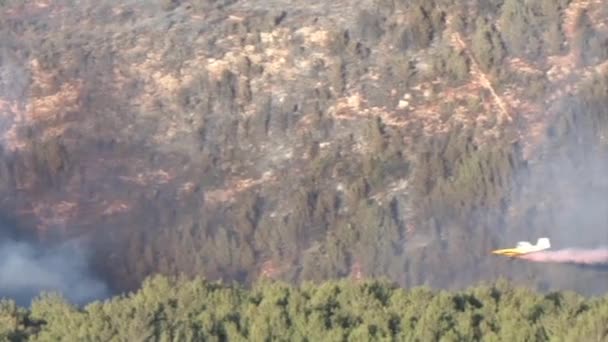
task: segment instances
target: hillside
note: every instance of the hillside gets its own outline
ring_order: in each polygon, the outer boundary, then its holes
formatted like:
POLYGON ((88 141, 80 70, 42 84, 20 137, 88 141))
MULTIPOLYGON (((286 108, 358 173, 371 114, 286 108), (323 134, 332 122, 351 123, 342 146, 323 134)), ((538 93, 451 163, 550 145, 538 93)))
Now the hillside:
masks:
POLYGON ((386 276, 404 286, 426 285, 454 289, 503 276, 540 289, 569 289, 594 294, 608 290, 608 273, 563 266, 524 264, 489 257, 489 250, 550 235, 557 246, 608 246, 608 181, 608 111, 608 8, 599 0, 412 1, 366 0, 306 1, 211 0, 107 1, 0 1, 0 102, 2 149, 0 168, 0 211, 16 225, 13 237, 48 245, 76 239, 92 253, 92 267, 117 291, 137 288, 145 277, 154 273, 195 275, 247 283, 266 277, 297 283, 346 277, 363 278, 386 276))

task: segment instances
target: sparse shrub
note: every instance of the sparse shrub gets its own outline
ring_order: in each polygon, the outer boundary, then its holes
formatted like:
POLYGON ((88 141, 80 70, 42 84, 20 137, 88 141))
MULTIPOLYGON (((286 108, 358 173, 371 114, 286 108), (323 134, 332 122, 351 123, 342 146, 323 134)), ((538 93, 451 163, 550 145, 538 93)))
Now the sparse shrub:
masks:
POLYGON ((433 23, 429 15, 422 7, 417 6, 413 8, 409 14, 407 22, 408 27, 403 33, 402 40, 408 43, 403 43, 407 46, 410 46, 415 49, 420 49, 428 47, 430 44, 434 34, 434 30, 433 23))
POLYGON ((433 62, 434 74, 440 76, 447 75, 448 80, 458 82, 467 80, 470 68, 468 57, 464 51, 457 51, 449 46, 441 49, 439 54, 433 58, 433 62))
POLYGON ((349 30, 345 30, 343 31, 338 31, 330 33, 330 37, 328 47, 329 51, 334 55, 341 56, 351 43, 351 35, 349 30))
POLYGON ((391 58, 384 69, 385 74, 385 78, 391 80, 397 84, 398 89, 404 90, 411 84, 415 81, 416 72, 415 62, 405 56, 400 55, 396 55, 391 58))
POLYGON ((480 65, 480 66, 485 72, 489 71, 501 63, 506 54, 500 35, 495 29, 487 20, 488 19, 479 18, 476 23, 476 30, 473 36, 472 45, 472 50, 475 58, 480 65))
POLYGON ((531 14, 529 9, 521 0, 506 0, 501 9, 501 15, 500 19, 501 25, 501 33, 506 42, 508 43, 509 49, 514 55, 520 55, 525 52, 527 45, 528 38, 531 34, 531 25, 529 22, 531 14))
POLYGON ((382 18, 380 14, 376 12, 375 13, 368 10, 361 10, 358 15, 355 23, 357 32, 360 37, 361 37, 362 41, 368 43, 366 44, 374 45, 378 43, 385 31, 383 25, 385 18, 382 18))
POLYGON ((346 73, 346 68, 344 63, 342 59, 338 58, 335 62, 329 65, 328 75, 329 81, 333 91, 335 97, 341 96, 345 90, 346 84, 346 79, 345 81, 346 73))
POLYGON ((563 52, 565 37, 558 23, 554 23, 549 26, 548 30, 544 34, 544 39, 546 42, 547 49, 547 53, 552 54, 558 54, 563 52))
POLYGON ((193 7, 196 11, 204 11, 211 8, 216 8, 220 9, 224 7, 228 6, 237 2, 239 0, 190 0, 189 2, 193 7))
POLYGON ((452 28, 454 31, 462 34, 465 33, 467 26, 467 21, 463 15, 462 14, 458 14, 454 16, 452 23, 453 27, 452 28))
POLYGON ((561 26, 562 21, 561 12, 567 4, 567 1, 546 0, 539 2, 528 2, 520 0, 506 0, 501 9, 500 19, 501 27, 501 33, 508 47, 509 52, 514 55, 534 58, 543 55, 543 53, 553 54, 562 53, 564 38, 561 26))
POLYGON ((169 11, 175 9, 180 4, 180 0, 160 0, 161 2, 161 8, 166 11, 169 11))

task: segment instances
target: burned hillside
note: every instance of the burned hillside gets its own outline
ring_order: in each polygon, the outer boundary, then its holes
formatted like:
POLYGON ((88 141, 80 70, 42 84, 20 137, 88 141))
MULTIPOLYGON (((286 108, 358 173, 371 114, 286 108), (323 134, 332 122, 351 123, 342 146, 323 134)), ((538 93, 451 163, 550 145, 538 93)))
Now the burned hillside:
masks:
POLYGON ((264 276, 296 282, 344 277, 388 277, 405 286, 424 284, 440 287, 460 287, 479 280, 506 275, 542 288, 569 288, 586 291, 607 290, 606 274, 505 263, 487 256, 492 248, 545 234, 559 243, 608 243, 605 225, 608 206, 603 176, 608 170, 606 131, 608 124, 608 43, 607 10, 601 1, 426 1, 352 0, 299 2, 246 0, 234 1, 93 1, 48 1, 4 2, 0 10, 0 102, 2 145, 0 185, 2 215, 17 222, 23 237, 50 244, 76 238, 94 251, 93 266, 117 289, 134 289, 144 277, 153 273, 203 275, 209 278, 250 282, 264 276))

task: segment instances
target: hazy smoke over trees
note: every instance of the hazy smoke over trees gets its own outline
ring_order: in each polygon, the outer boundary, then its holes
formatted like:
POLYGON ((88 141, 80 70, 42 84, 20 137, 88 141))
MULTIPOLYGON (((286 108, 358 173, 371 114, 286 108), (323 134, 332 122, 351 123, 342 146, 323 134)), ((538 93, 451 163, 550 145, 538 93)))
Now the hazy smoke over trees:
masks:
MULTIPOLYGON (((520 240, 534 240, 542 235, 552 238, 552 251, 535 254, 525 258, 531 261, 580 264, 603 264, 608 262, 605 248, 608 244, 608 204, 606 175, 608 171, 608 145, 605 137, 608 126, 605 95, 608 88, 608 78, 603 75, 593 75, 582 83, 579 91, 573 96, 566 95, 549 110, 556 113, 547 130, 545 142, 542 146, 538 156, 520 176, 521 187, 513 198, 511 215, 508 221, 509 230, 505 231, 503 238, 512 242, 520 240)), ((604 272, 597 273, 565 268, 558 265, 550 266, 531 266, 549 287, 560 289, 574 289, 600 293, 608 289, 604 272)), ((522 266, 516 262, 514 272, 522 266)))
POLYGON ((58 292, 74 303, 83 304, 91 300, 103 298, 109 294, 108 289, 104 283, 93 275, 89 267, 86 251, 77 242, 69 242, 53 247, 35 246, 31 244, 10 239, 0 240, 0 297, 8 297, 12 298, 21 305, 29 305, 30 301, 42 291, 49 292, 58 292))

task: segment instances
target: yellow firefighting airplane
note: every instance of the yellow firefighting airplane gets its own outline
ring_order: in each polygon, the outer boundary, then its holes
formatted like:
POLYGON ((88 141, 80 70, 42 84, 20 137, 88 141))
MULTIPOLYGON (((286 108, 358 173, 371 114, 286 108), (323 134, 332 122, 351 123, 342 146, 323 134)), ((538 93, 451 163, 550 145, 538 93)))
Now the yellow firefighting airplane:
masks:
POLYGON ((542 251, 550 248, 551 246, 549 238, 544 237, 538 239, 536 245, 533 245, 529 242, 525 241, 518 242, 516 247, 514 248, 501 249, 492 251, 492 254, 501 255, 511 257, 516 257, 531 253, 542 251))

